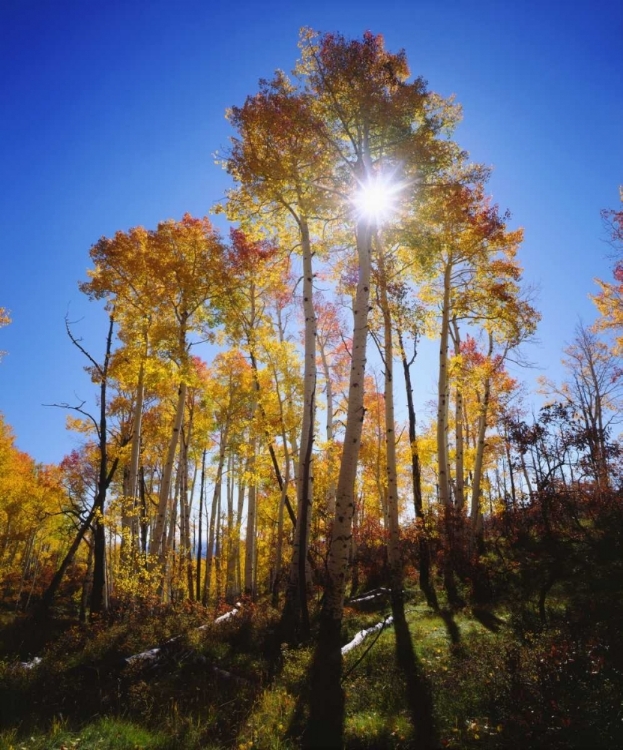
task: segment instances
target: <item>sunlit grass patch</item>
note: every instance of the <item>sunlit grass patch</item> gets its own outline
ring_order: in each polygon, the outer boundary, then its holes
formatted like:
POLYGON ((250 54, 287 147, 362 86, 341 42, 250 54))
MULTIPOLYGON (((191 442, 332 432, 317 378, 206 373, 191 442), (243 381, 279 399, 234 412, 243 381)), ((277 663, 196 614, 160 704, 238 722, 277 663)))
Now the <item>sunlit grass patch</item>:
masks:
POLYGON ((412 729, 408 718, 403 715, 388 715, 375 709, 371 709, 346 716, 344 731, 346 747, 353 750, 360 748, 399 748, 406 747, 412 738, 412 729))
POLYGON ((251 714, 241 729, 236 746, 240 750, 249 750, 253 748, 260 750, 283 750, 298 747, 296 743, 287 737, 288 731, 296 703, 296 698, 283 687, 276 687, 263 692, 258 699, 251 714))
POLYGON ((15 729, 0 735, 0 750, 58 750, 62 747, 66 750, 172 750, 175 746, 164 734, 148 730, 128 721, 105 717, 86 726, 80 731, 69 731, 62 720, 53 721, 48 731, 31 733, 24 737, 19 737, 15 729))

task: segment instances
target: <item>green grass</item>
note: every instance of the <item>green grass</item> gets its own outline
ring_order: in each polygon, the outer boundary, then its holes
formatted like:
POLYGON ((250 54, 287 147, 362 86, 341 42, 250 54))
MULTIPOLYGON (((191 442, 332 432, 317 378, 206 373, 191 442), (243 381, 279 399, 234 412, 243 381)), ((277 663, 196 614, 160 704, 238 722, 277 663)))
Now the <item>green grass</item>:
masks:
MULTIPOLYGON (((4 661, 0 662, 0 750, 97 748, 114 750, 227 748, 289 750, 299 747, 305 722, 311 648, 282 648, 276 663, 269 654, 277 617, 269 607, 257 606, 252 613, 219 627, 195 630, 210 618, 199 608, 162 611, 150 617, 136 615, 107 624, 66 628, 44 647, 42 664, 29 672, 14 666, 27 644, 12 652, 5 638, 4 661), (157 664, 124 665, 123 657, 155 646, 182 633, 157 664)), ((622 675, 614 647, 595 630, 578 635, 565 625, 563 602, 552 602, 552 625, 542 632, 526 632, 509 613, 499 613, 507 622, 494 633, 465 611, 445 620, 417 599, 407 604, 407 618, 421 675, 432 695, 439 747, 503 750, 524 746, 560 748, 613 747, 623 744, 622 675)), ((414 747, 414 738, 403 673, 396 663, 394 633, 390 626, 363 656, 375 635, 345 657, 343 688, 345 692, 344 736, 347 749, 414 747)), ((363 614, 348 610, 344 624, 344 643, 360 630, 379 622, 387 612, 363 614)))
POLYGON ((103 717, 87 725, 80 731, 76 732, 66 729, 65 722, 59 720, 52 723, 48 731, 44 733, 36 733, 19 738, 18 731, 12 730, 0 735, 0 750, 58 750, 62 748, 69 750, 155 750, 174 750, 170 738, 161 733, 155 733, 133 723, 119 719, 103 717))

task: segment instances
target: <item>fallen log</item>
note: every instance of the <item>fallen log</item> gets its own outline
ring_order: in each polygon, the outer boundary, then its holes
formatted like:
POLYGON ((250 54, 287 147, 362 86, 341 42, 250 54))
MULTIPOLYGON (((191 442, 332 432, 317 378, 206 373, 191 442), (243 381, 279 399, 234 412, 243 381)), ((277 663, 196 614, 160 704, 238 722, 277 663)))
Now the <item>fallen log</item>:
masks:
MULTIPOLYGON (((156 660, 159 656, 163 648, 176 641, 182 636, 178 635, 165 642, 162 646, 150 649, 135 655, 125 658, 125 662, 128 664, 143 660, 150 661, 156 660)), ((228 620, 238 614, 242 605, 238 602, 232 610, 216 618, 213 623, 200 626, 196 630, 204 630, 215 624, 220 624, 228 620)))
POLYGON ((368 636, 375 632, 380 632, 393 623, 393 617, 389 616, 383 620, 370 628, 359 631, 351 641, 341 648, 341 654, 344 655, 363 643, 368 636))

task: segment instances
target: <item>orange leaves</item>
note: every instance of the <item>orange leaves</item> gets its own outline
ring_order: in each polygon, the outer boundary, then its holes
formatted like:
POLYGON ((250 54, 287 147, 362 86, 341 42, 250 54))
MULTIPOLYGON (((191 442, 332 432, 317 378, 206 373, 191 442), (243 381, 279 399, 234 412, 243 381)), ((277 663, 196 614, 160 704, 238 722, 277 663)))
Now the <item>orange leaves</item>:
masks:
POLYGON ((308 97, 296 90, 282 73, 278 72, 272 81, 260 81, 260 91, 254 96, 249 96, 242 107, 232 107, 227 116, 239 135, 232 139, 232 148, 224 163, 225 169, 241 184, 237 191, 232 191, 229 196, 228 212, 235 211, 236 202, 244 203, 252 197, 262 203, 275 204, 290 211, 307 213, 318 201, 320 193, 314 183, 323 167, 322 143, 319 135, 324 125, 314 114, 308 97))
POLYGON ((120 337, 129 349, 145 358, 148 339, 153 351, 173 360, 181 367, 187 360, 187 335, 194 331, 204 333, 204 323, 210 325, 214 310, 225 295, 224 288, 225 271, 223 243, 208 218, 195 218, 186 213, 179 222, 171 220, 160 223, 155 231, 140 227, 133 228, 126 232, 117 232, 113 239, 103 238, 92 247, 90 254, 94 264, 89 281, 81 285, 81 291, 95 298, 106 298, 115 309, 115 316, 120 326, 120 337))

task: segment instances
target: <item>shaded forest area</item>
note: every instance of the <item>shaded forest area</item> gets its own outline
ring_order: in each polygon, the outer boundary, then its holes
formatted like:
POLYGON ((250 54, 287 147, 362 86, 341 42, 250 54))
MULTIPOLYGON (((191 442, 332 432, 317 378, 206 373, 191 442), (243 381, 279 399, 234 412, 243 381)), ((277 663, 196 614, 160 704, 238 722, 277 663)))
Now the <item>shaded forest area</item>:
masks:
MULTIPOLYGON (((56 466, 42 466, 16 448, 10 428, 0 417, 0 748, 550 747, 555 748, 613 747, 623 743, 623 524, 621 443, 617 432, 623 400, 621 359, 623 260, 595 297, 599 318, 592 328, 581 325, 563 353, 564 380, 540 380, 544 406, 535 414, 532 396, 514 375, 540 320, 533 293, 522 284, 521 234, 487 194, 488 168, 473 162, 453 139, 461 108, 411 77, 404 52, 393 54, 371 32, 356 40, 304 30, 293 76, 280 72, 227 114, 235 135, 222 162, 234 185, 217 208, 235 228, 224 238, 207 218, 184 217, 103 237, 90 249, 91 269, 80 289, 109 313, 99 352, 87 350, 74 324, 66 321, 69 342, 80 350, 92 379, 95 410, 86 403, 55 404, 68 411, 68 427, 83 436, 82 445, 56 466), (418 345, 425 337, 439 343, 435 403, 415 410, 430 375, 418 367, 418 345)), ((623 249, 623 211, 604 210, 603 218, 619 258, 623 249)), ((0 308, 0 326, 11 322, 0 308)))

